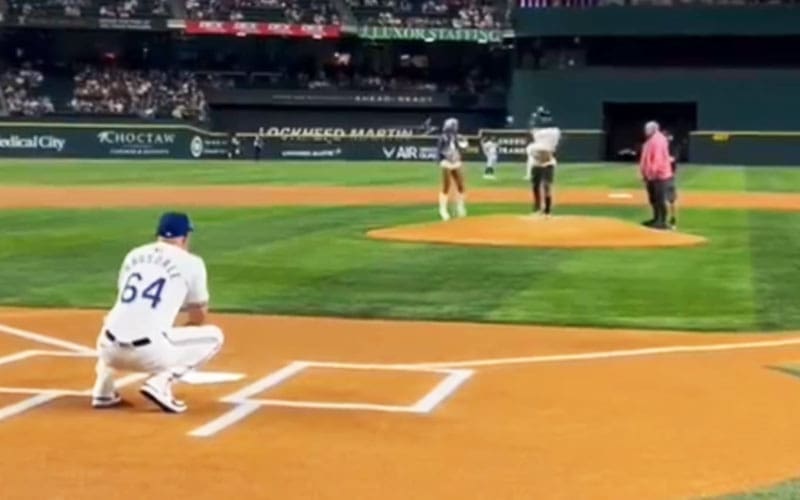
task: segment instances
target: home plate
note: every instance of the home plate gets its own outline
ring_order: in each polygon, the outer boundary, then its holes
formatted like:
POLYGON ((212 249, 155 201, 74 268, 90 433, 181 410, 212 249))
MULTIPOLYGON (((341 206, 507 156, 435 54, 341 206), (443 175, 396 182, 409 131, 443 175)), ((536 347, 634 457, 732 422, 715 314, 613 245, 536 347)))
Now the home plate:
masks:
POLYGON ((185 374, 180 380, 183 382, 195 385, 216 384, 234 382, 243 379, 246 375, 237 373, 219 372, 192 371, 185 374))
POLYGON ((628 193, 623 193, 619 192, 621 193, 611 193, 607 196, 612 199, 630 199, 634 196, 628 193))

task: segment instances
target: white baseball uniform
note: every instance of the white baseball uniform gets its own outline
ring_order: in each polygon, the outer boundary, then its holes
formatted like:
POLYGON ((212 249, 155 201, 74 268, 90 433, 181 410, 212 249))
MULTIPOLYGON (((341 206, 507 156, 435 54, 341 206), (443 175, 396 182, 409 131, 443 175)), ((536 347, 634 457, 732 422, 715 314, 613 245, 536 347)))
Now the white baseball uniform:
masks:
POLYGON ((533 151, 542 151, 555 154, 561 139, 561 130, 557 127, 548 127, 544 128, 534 129, 533 134, 533 151))
POLYGON ((546 152, 551 154, 553 160, 548 164, 556 165, 556 160, 554 156, 560 142, 561 136, 561 130, 556 127, 548 127, 546 128, 534 129, 532 133, 533 141, 526 148, 528 177, 532 168, 536 166, 544 166, 539 164, 540 152, 546 152))
POLYGON ((97 344, 99 358, 98 373, 104 363, 108 368, 156 374, 169 371, 178 378, 212 358, 220 349, 224 340, 221 330, 213 325, 199 326, 175 327, 173 323, 184 306, 208 304, 209 298, 206 267, 202 259, 177 246, 162 242, 155 242, 135 248, 126 255, 119 273, 117 301, 106 317, 97 344))
POLYGON ((487 140, 482 144, 482 148, 486 159, 486 166, 493 169, 496 165, 498 160, 498 144, 491 140, 487 140))

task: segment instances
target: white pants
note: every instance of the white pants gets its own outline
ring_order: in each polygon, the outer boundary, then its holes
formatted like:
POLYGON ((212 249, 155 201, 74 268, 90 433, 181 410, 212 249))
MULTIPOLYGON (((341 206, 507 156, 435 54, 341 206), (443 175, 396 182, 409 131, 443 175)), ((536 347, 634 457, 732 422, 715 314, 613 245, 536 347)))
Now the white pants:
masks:
POLYGON ((168 372, 177 378, 208 361, 219 352, 225 340, 222 332, 217 326, 207 325, 203 326, 175 327, 166 332, 154 334, 147 337, 151 342, 147 345, 136 347, 125 343, 115 335, 116 341, 109 340, 105 328, 101 331, 97 343, 98 359, 97 368, 98 382, 95 393, 107 393, 113 390, 112 374, 114 370, 141 372, 152 374, 168 372))
POLYGON ((440 161, 440 166, 442 169, 449 170, 456 170, 461 168, 462 164, 460 160, 456 161, 446 160, 447 159, 440 161))

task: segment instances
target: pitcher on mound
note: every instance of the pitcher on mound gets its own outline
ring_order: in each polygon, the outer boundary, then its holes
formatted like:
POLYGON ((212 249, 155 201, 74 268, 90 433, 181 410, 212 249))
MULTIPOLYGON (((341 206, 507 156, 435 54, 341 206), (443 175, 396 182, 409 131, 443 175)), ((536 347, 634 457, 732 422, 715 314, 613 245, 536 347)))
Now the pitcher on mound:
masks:
POLYGON ((458 217, 466 217, 465 192, 465 182, 462 165, 462 152, 468 147, 468 142, 465 138, 458 135, 458 120, 454 118, 446 119, 442 128, 443 132, 438 141, 437 146, 439 163, 442 173, 442 188, 439 194, 439 212, 441 219, 447 221, 451 218, 448 206, 451 181, 455 184, 456 189, 455 204, 455 212, 458 217))
POLYGON ((549 216, 552 208, 552 190, 557 162, 555 155, 561 139, 561 131, 554 123, 550 112, 541 105, 532 116, 531 125, 532 142, 526 147, 528 175, 532 183, 533 199, 533 211, 535 215, 549 216))

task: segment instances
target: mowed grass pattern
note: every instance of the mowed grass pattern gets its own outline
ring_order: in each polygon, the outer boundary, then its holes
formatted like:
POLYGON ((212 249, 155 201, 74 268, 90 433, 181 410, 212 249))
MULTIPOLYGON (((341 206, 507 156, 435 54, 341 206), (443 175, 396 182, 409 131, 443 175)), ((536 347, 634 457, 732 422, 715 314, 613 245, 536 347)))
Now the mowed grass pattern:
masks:
MULTIPOLYGON (((259 163, 248 161, 130 161, 0 160, 0 185, 230 185, 263 184, 272 185, 379 186, 435 186, 439 178, 439 168, 432 162, 314 162, 266 161, 259 163)), ((698 165, 681 165, 678 170, 681 189, 737 191, 765 191, 786 192, 797 191, 800 184, 800 169, 773 167, 713 167, 698 165)), ((612 164, 588 163, 559 165, 557 184, 561 187, 639 189, 641 184, 635 164, 612 164)), ((473 162, 468 165, 470 186, 524 187, 522 163, 499 165, 497 182, 481 179, 482 163, 473 162)))
MULTIPOLYGON (((379 242, 365 238, 367 229, 432 219, 432 206, 421 207, 209 209, 192 211, 198 228, 193 245, 207 260, 216 309, 267 313, 420 319, 727 331, 755 331, 800 328, 800 307, 796 302, 800 272, 792 251, 766 235, 779 235, 796 225, 796 215, 709 210, 688 210, 682 218, 682 229, 708 237, 712 243, 698 248, 651 250, 577 251, 461 247, 379 242)), ((46 210, 0 212, 0 226, 5 231, 0 246, 0 304, 16 305, 108 307, 113 300, 117 269, 125 252, 133 246, 150 240, 159 209, 143 210, 68 211, 46 210)), ((562 211, 638 220, 643 211, 629 208, 583 208, 562 211)), ((473 206, 473 214, 522 211, 520 206, 473 206)))

